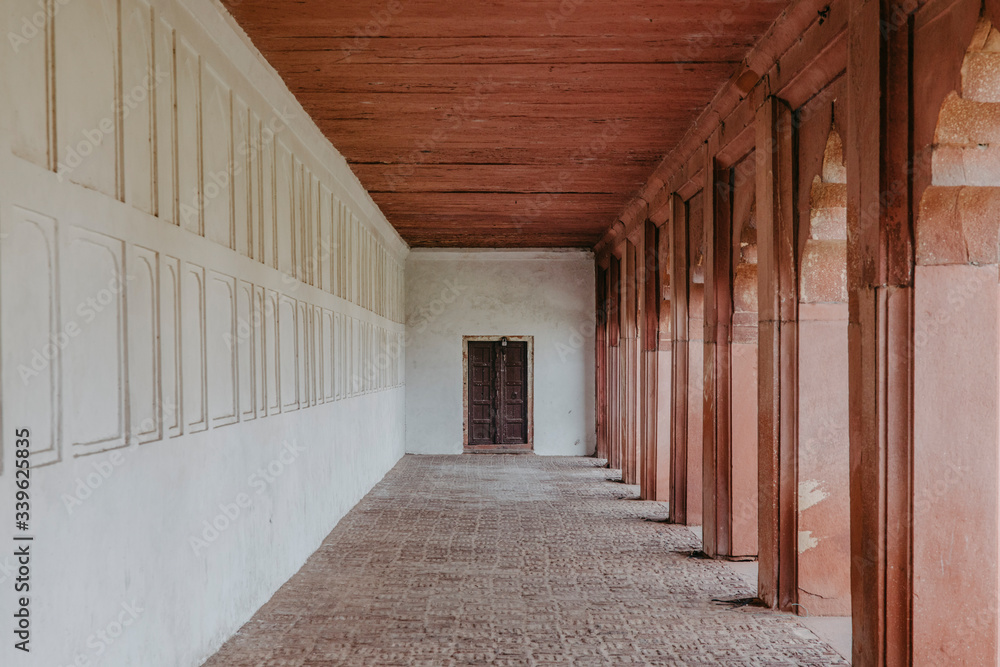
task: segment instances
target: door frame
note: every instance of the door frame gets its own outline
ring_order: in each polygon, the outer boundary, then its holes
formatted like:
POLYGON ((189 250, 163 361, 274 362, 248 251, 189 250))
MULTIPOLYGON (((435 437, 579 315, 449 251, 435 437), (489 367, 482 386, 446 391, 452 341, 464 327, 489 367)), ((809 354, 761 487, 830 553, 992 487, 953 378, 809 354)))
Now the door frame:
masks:
POLYGON ((463 451, 467 453, 472 452, 492 452, 496 453, 513 452, 532 452, 534 448, 533 432, 534 420, 534 336, 505 335, 501 334, 484 336, 462 336, 462 364, 463 386, 462 395, 463 451), (527 413, 527 443, 515 445, 469 445, 469 371, 468 346, 469 342, 498 342, 503 338, 515 342, 527 342, 527 384, 528 390, 527 413))

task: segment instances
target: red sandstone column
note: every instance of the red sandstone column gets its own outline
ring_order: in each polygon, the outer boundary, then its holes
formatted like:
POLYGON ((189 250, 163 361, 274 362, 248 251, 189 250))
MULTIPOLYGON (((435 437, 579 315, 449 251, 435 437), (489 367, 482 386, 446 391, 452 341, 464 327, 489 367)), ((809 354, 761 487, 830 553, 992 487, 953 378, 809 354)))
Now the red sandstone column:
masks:
POLYGON ((608 428, 609 467, 615 469, 621 468, 621 444, 622 422, 620 385, 621 307, 621 263, 619 258, 613 253, 610 257, 609 282, 609 290, 610 310, 608 319, 609 323, 608 384, 608 399, 609 405, 608 428))
MULTIPOLYGON (((927 73, 916 80, 913 95, 933 102, 914 114, 915 145, 932 144, 932 183, 921 192, 925 171, 917 171, 913 193, 921 200, 916 208, 913 287, 912 576, 912 652, 914 665, 927 665, 944 660, 951 664, 998 665, 998 613, 998 446, 1000 442, 1000 323, 998 253, 1000 221, 1000 176, 995 163, 1000 107, 1000 55, 995 47, 1000 34, 988 20, 979 19, 979 3, 954 2, 945 13, 946 20, 924 20, 920 13, 914 22, 912 71, 927 73), (923 131, 935 121, 933 138, 923 131), (945 96, 938 115, 934 107, 945 96)), ((986 8, 995 21, 995 9, 986 8)))
POLYGON ((623 424, 624 434, 622 475, 624 483, 635 484, 639 481, 636 476, 636 462, 637 430, 639 422, 637 411, 638 379, 637 356, 637 329, 636 325, 638 302, 636 248, 633 242, 627 239, 624 242, 623 258, 625 263, 623 289, 625 312, 623 331, 624 337, 622 369, 623 400, 625 405, 623 424))
POLYGON ((658 229, 658 274, 655 279, 659 282, 658 335, 656 346, 657 381, 655 389, 657 393, 656 412, 656 466, 653 472, 655 476, 655 500, 670 502, 671 475, 672 387, 672 292, 669 221, 658 229))
POLYGON ((687 204, 689 275, 688 329, 689 349, 688 353, 687 404, 687 496, 689 525, 701 525, 703 521, 703 462, 704 393, 705 389, 704 362, 704 348, 705 336, 704 321, 706 248, 704 235, 706 194, 703 190, 690 198, 687 204))
POLYGON ((655 355, 657 387, 656 440, 655 444, 657 451, 654 473, 655 477, 655 495, 652 499, 663 502, 670 502, 671 498, 670 492, 672 473, 671 413, 673 354, 673 346, 670 340, 661 339, 655 355))
POLYGON ((702 347, 703 343, 702 299, 703 289, 700 276, 696 278, 690 261, 692 245, 700 249, 701 209, 701 194, 686 203, 675 195, 672 199, 672 222, 671 226, 673 317, 674 330, 673 359, 671 491, 671 521, 688 525, 700 525, 702 514, 702 452, 701 414, 703 399, 702 347), (696 220, 698 233, 692 233, 690 221, 696 220))
POLYGON ((633 420, 631 405, 631 338, 632 304, 630 300, 633 264, 628 243, 626 239, 622 244, 622 298, 621 302, 622 318, 619 371, 621 436, 621 458, 620 465, 623 483, 630 483, 631 459, 631 431, 633 420))
POLYGON ((880 29, 891 9, 881 3, 853 0, 849 22, 847 151, 848 195, 848 243, 851 502, 853 642, 855 666, 910 665, 911 551, 911 395, 912 293, 910 288, 912 247, 906 167, 909 159, 909 27, 906 21, 887 24, 899 27, 885 36, 880 29))
POLYGON ((640 441, 643 455, 641 469, 642 476, 641 495, 643 499, 657 499, 657 458, 659 454, 657 444, 658 385, 657 381, 658 361, 660 287, 658 266, 659 260, 658 228, 648 219, 644 226, 642 274, 643 278, 642 325, 640 333, 642 338, 641 354, 643 375, 641 384, 642 430, 640 441))
POLYGON ((703 521, 703 422, 704 396, 704 321, 703 316, 704 294, 704 285, 700 282, 692 282, 689 287, 689 312, 688 379, 686 388, 687 394, 687 436, 686 483, 687 525, 701 525, 703 521))
POLYGON ((672 194, 670 205, 669 233, 672 317, 672 351, 670 404, 671 464, 669 492, 669 510, 672 523, 687 524, 687 440, 689 345, 688 339, 689 321, 688 314, 689 292, 689 263, 688 258, 689 246, 687 234, 686 205, 678 195, 672 194))
POLYGON ((643 340, 641 356, 642 363, 641 396, 642 431, 640 441, 641 458, 640 463, 641 495, 643 499, 652 500, 656 498, 656 478, 658 450, 657 446, 658 372, 657 339, 653 338, 652 343, 643 340), (649 349, 650 344, 653 348, 649 349))
POLYGON ((1000 188, 932 187, 925 190, 918 221, 914 297, 913 555, 912 609, 913 665, 937 664, 936 656, 947 657, 949 664, 997 665, 997 571, 998 415, 1000 411, 1000 275, 997 258, 1000 188))
POLYGON ((607 391, 607 373, 606 362, 608 351, 608 341, 607 318, 609 306, 607 298, 608 272, 608 256, 596 257, 596 284, 595 288, 596 306, 595 357, 596 389, 595 405, 596 427, 596 456, 606 460, 608 456, 607 445, 607 424, 608 414, 607 391))
POLYGON ((730 439, 730 398, 731 384, 730 369, 731 273, 732 239, 731 218, 731 169, 717 168, 712 147, 715 142, 710 140, 705 173, 713 175, 705 191, 704 331, 705 335, 704 355, 703 442, 703 532, 704 552, 713 557, 730 555, 731 460, 730 439))
POLYGON ((644 236, 642 226, 637 226, 630 242, 633 252, 633 284, 634 306, 632 360, 633 370, 631 375, 633 388, 632 395, 633 422, 632 427, 632 468, 631 475, 632 483, 641 487, 644 472, 643 465, 645 454, 643 443, 645 427, 645 404, 644 395, 645 389, 643 320, 645 307, 644 300, 645 281, 643 265, 644 251, 644 236))
POLYGON ((758 241, 759 331, 759 429, 758 433, 759 595, 770 606, 786 609, 794 602, 796 539, 794 514, 796 493, 795 464, 795 380, 797 297, 794 268, 795 244, 793 189, 792 119, 790 108, 772 96, 758 110, 756 122, 758 241))

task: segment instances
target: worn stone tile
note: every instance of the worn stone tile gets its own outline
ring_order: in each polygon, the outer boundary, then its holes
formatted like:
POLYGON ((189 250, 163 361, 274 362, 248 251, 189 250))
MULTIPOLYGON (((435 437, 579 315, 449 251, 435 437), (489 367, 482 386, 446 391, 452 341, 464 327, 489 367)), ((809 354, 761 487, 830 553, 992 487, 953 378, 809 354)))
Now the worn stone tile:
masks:
POLYGON ((756 608, 732 610, 712 603, 712 598, 753 596, 746 583, 720 562, 690 559, 675 552, 700 548, 689 529, 646 520, 664 517, 663 504, 635 500, 637 488, 612 481, 618 476, 595 459, 476 455, 445 457, 407 456, 340 522, 306 564, 206 665, 212 667, 243 665, 429 665, 724 665, 728 666, 845 665, 844 659, 790 616, 756 608))

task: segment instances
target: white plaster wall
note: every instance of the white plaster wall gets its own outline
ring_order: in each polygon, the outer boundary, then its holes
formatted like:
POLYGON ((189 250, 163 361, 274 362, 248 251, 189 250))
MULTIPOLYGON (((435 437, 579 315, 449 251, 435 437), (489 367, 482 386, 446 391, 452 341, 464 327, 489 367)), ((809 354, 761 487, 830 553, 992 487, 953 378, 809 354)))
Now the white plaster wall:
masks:
POLYGON ((595 279, 593 255, 589 251, 443 250, 414 249, 407 258, 406 303, 406 452, 424 454, 457 454, 463 451, 463 336, 534 336, 534 451, 540 455, 585 455, 593 452, 596 444, 594 366, 595 279))
POLYGON ((404 452, 403 289, 406 248, 347 166, 218 4, 207 0, 56 0, 7 0, 0 11, 6 37, 0 62, 0 427, 0 621, 2 665, 184 666, 201 664, 299 568, 341 517, 395 464, 404 452), (31 653, 13 649, 14 557, 15 429, 30 428, 31 494, 31 653))

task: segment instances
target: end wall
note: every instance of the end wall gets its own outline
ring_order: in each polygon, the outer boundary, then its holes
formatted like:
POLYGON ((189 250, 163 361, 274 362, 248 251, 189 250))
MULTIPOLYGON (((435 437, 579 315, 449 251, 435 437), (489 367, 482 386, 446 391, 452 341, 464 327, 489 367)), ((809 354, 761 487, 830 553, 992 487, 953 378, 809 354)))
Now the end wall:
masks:
POLYGON ((423 454, 457 454, 463 452, 463 336, 532 336, 534 345, 534 381, 531 394, 534 405, 534 451, 541 455, 589 455, 596 445, 594 367, 595 273, 593 254, 588 251, 416 250, 408 255, 406 274, 406 442, 407 452, 423 454))

